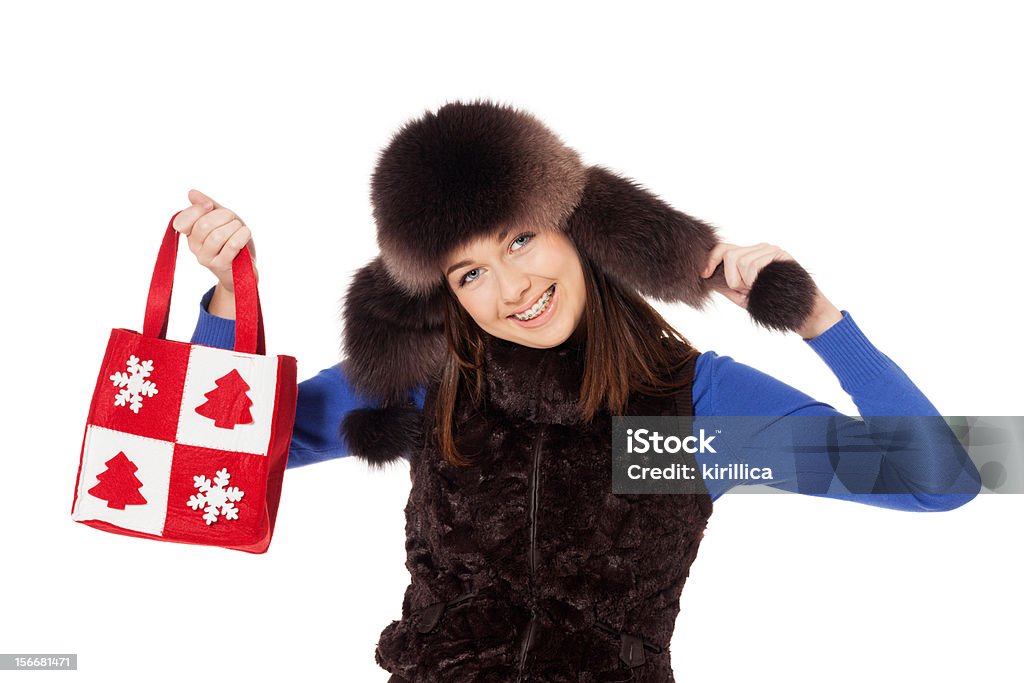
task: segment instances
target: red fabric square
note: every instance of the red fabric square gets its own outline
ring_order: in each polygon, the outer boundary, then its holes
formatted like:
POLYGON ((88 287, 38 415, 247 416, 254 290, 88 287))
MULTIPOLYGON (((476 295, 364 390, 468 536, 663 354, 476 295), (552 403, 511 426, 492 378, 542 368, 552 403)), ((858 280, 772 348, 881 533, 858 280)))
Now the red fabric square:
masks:
POLYGON ((114 430, 167 441, 175 441, 183 387, 191 345, 185 343, 148 338, 129 330, 113 329, 97 382, 89 423, 114 430))
POLYGON ((164 535, 204 544, 237 544, 253 542, 264 534, 267 522, 265 508, 267 472, 267 458, 263 456, 184 445, 175 443, 171 470, 164 535))

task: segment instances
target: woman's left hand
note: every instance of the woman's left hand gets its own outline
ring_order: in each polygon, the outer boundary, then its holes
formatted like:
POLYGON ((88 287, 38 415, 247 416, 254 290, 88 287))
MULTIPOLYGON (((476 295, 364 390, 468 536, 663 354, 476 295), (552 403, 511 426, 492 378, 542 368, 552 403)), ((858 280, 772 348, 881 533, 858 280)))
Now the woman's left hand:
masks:
MULTIPOLYGON (((718 289, 722 294, 742 308, 746 309, 750 290, 760 270, 773 261, 778 260, 796 260, 778 246, 765 243, 744 247, 723 242, 716 245, 710 252, 707 263, 702 275, 705 279, 712 276, 720 264, 723 264, 724 277, 727 287, 718 289)), ((842 313, 817 289, 814 307, 806 322, 797 332, 803 339, 809 339, 817 336, 842 319, 842 313)))

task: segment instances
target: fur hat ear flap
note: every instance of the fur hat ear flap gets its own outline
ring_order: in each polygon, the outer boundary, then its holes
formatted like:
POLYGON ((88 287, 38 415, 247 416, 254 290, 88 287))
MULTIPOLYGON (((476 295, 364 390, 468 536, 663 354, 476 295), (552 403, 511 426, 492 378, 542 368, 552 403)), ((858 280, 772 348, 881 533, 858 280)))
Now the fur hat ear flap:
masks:
POLYGON ((348 378, 356 392, 372 400, 381 401, 402 400, 413 388, 426 383, 433 369, 439 368, 443 359, 443 292, 439 286, 430 296, 422 297, 409 294, 390 276, 379 255, 356 273, 347 291, 343 306, 343 352, 349 363, 348 378))
MULTIPOLYGON (((565 229, 578 248, 605 272, 623 285, 649 297, 667 302, 680 302, 703 311, 712 290, 727 287, 721 265, 709 279, 701 277, 710 252, 720 240, 714 227, 673 208, 639 184, 598 166, 587 168, 587 177, 580 203, 567 221, 565 229)), ((747 309, 755 323, 767 328, 783 331, 799 329, 812 310, 816 291, 813 280, 799 264, 791 261, 776 261, 763 268, 751 288, 747 309)))
POLYGON ((422 412, 414 403, 410 393, 428 382, 433 373, 440 369, 444 353, 443 330, 443 291, 439 288, 429 297, 418 297, 408 294, 393 280, 379 256, 355 274, 345 297, 342 314, 346 378, 355 392, 378 406, 350 411, 342 423, 341 432, 353 454, 363 458, 376 468, 406 455, 421 445, 422 412))

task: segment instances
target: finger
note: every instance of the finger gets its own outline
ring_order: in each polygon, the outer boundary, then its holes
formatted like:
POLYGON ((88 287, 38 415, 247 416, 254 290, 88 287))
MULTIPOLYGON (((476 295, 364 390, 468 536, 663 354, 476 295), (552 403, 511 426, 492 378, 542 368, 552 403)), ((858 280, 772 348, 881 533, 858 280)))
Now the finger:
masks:
POLYGON ((749 292, 754 278, 750 275, 749 265, 751 261, 766 253, 770 253, 778 247, 764 243, 744 247, 739 247, 726 254, 726 279, 731 288, 744 293, 749 292))
POLYGON ((193 204, 181 211, 175 216, 172 225, 175 230, 187 236, 190 235, 194 227, 195 222, 201 217, 213 209, 207 208, 199 204, 193 204))
POLYGON ((745 309, 747 308, 748 298, 748 294, 739 292, 732 290, 719 290, 724 296, 737 305, 745 309))
POLYGON ((753 250, 760 248, 760 244, 755 246, 741 247, 734 246, 723 255, 723 269, 727 285, 732 289, 739 291, 747 288, 739 271, 739 263, 740 259, 753 250))
POLYGON ((741 291, 749 291, 753 284, 761 268, 782 252, 776 245, 761 243, 750 248, 737 258, 737 271, 742 282, 741 291))
POLYGON ((203 245, 210 234, 221 227, 230 223, 235 220, 240 220, 233 212, 228 209, 221 208, 210 211, 198 219, 193 226, 192 233, 195 236, 197 245, 203 245))
POLYGON ((230 235, 212 262, 211 267, 217 270, 226 272, 230 270, 233 262, 243 247, 248 244, 251 238, 251 232, 247 226, 243 225, 230 235))
POLYGON ((213 209, 224 208, 213 199, 207 195, 195 189, 191 189, 188 194, 190 203, 208 206, 213 209))
POLYGON ((795 259, 787 252, 774 245, 767 245, 769 248, 751 256, 747 269, 744 275, 745 280, 752 286, 760 274, 764 267, 775 261, 795 261, 795 259))
POLYGON ((775 250, 762 253, 749 263, 748 269, 749 273, 744 276, 751 285, 756 280, 763 268, 774 261, 785 260, 794 260, 788 254, 780 249, 775 250))
POLYGON ((732 244, 722 242, 715 245, 709 253, 705 268, 702 274, 703 277, 710 277, 722 260, 725 253, 736 246, 732 244))
POLYGON ((236 219, 224 225, 210 231, 196 255, 200 263, 208 268, 223 267, 216 259, 235 232, 244 227, 240 220, 236 219))

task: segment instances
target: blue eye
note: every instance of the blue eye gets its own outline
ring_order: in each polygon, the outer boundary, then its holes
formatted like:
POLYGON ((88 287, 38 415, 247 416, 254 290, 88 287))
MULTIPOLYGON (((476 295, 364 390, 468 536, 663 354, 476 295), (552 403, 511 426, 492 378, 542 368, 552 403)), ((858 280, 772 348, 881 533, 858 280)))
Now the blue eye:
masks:
MULTIPOLYGON (((480 269, 474 268, 469 271, 461 277, 458 283, 460 287, 464 286, 467 282, 467 278, 469 277, 471 273, 475 273, 480 269)), ((476 279, 475 277, 468 280, 470 282, 476 279)))
MULTIPOLYGON (((519 244, 519 249, 512 249, 512 251, 517 251, 527 244, 536 235, 533 233, 522 233, 513 240, 510 244, 510 248, 515 245, 519 244)), ((475 268, 468 271, 458 281, 458 286, 462 287, 478 278, 478 276, 470 277, 472 273, 478 273, 480 269, 479 268, 475 268)))
POLYGON ((535 234, 529 233, 523 233, 513 240, 512 244, 514 245, 524 238, 526 238, 526 242, 521 243, 524 247, 535 234))

